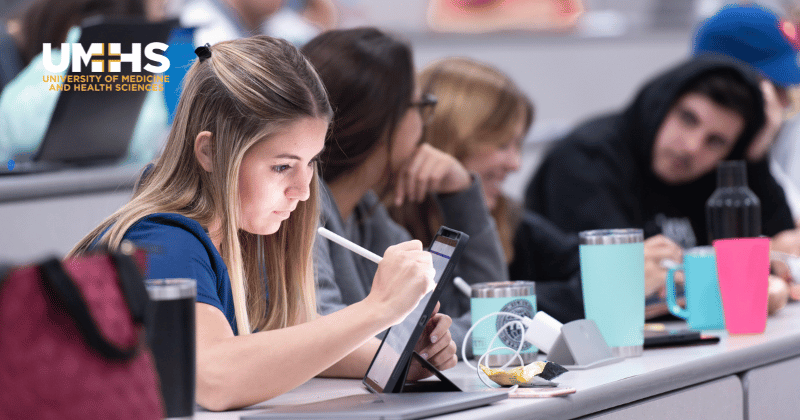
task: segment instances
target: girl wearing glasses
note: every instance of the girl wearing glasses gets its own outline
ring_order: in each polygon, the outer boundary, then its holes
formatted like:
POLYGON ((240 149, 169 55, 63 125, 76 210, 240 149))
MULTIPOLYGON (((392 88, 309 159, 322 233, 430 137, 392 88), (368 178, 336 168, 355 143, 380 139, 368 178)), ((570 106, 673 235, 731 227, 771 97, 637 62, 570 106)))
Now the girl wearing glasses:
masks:
MULTIPOLYGON (((322 203, 323 223, 327 228, 380 255, 391 245, 411 239, 411 235, 391 219, 384 204, 399 205, 408 202, 420 202, 430 196, 442 213, 442 224, 466 233, 471 236, 456 272, 469 283, 507 280, 507 271, 497 233, 483 198, 479 179, 469 173, 458 160, 421 140, 425 117, 430 115, 436 101, 431 95, 422 95, 415 85, 412 54, 408 45, 374 28, 327 31, 306 44, 302 51, 317 70, 328 92, 335 115, 321 160, 321 172, 325 185, 322 203)), ((376 267, 373 263, 337 246, 330 246, 323 240, 318 242, 319 301, 324 312, 336 310, 361 299, 369 292, 376 267), (325 277, 334 279, 329 288, 324 287, 325 277)), ((440 312, 451 316, 454 320, 449 333, 442 337, 429 337, 453 349, 461 345, 464 334, 471 323, 468 298, 451 286, 442 293, 440 312)), ((435 354, 422 354, 435 362, 440 362, 435 354)))

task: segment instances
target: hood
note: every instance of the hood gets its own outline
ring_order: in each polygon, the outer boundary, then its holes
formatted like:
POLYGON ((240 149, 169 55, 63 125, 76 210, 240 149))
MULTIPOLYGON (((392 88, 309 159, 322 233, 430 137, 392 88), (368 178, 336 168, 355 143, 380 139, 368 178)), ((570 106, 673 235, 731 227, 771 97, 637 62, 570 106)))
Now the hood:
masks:
POLYGON ((723 56, 704 56, 683 62, 650 80, 639 92, 635 99, 624 112, 623 123, 629 135, 617 137, 622 141, 628 143, 623 146, 631 151, 636 161, 647 166, 645 173, 652 173, 650 166, 655 137, 668 112, 674 104, 698 78, 712 72, 729 71, 739 75, 755 95, 760 112, 745 122, 745 127, 734 148, 727 159, 743 159, 748 146, 764 123, 763 101, 759 85, 761 79, 760 75, 743 62, 723 56))

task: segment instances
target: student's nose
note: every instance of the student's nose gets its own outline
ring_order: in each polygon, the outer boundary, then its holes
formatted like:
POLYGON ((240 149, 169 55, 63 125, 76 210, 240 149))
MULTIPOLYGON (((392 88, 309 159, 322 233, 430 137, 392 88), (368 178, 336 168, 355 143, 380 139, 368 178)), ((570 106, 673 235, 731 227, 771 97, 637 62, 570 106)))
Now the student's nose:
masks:
POLYGON ((508 172, 515 172, 519 170, 521 166, 521 152, 519 148, 515 146, 510 148, 506 154, 505 159, 505 167, 508 172))
POLYGON ((705 133, 699 131, 693 131, 685 134, 682 139, 682 148, 684 153, 693 155, 699 151, 705 139, 705 133))
POLYGON ((293 177, 292 184, 287 189, 286 194, 288 198, 302 201, 306 201, 310 196, 310 184, 313 178, 314 170, 313 168, 308 168, 307 170, 295 177, 293 177))

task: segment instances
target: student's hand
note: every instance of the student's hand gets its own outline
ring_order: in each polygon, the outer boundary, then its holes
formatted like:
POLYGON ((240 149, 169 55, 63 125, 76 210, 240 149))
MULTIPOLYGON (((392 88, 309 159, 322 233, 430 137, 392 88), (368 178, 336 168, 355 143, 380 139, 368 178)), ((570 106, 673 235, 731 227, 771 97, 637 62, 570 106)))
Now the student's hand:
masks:
POLYGON ((790 290, 788 284, 782 279, 774 275, 770 275, 768 285, 768 315, 772 315, 782 308, 788 303, 790 290))
POLYGON ((423 296, 435 288, 434 277, 435 271, 433 265, 432 256, 429 252, 423 251, 422 244, 419 240, 412 240, 388 247, 374 277, 370 293, 366 299, 378 306, 380 311, 387 315, 393 324, 405 318, 417 305, 423 296))
POLYGON ((450 155, 439 150, 428 144, 422 143, 414 154, 400 170, 399 177, 395 191, 395 205, 399 206, 406 202, 422 202, 428 193, 450 193, 465 190, 471 185, 472 181, 469 173, 459 161, 450 155))
POLYGON ((764 102, 764 109, 766 120, 764 125, 754 138, 747 150, 746 154, 747 160, 754 162, 763 160, 767 154, 772 145, 783 122, 784 111, 784 107, 780 100, 779 96, 776 89, 772 83, 766 80, 762 80, 760 86, 764 102))
MULTIPOLYGON (((446 370, 456 366, 457 361, 456 350, 456 344, 452 339, 449 329, 452 323, 452 319, 446 315, 438 313, 440 305, 438 301, 432 315, 415 347, 415 351, 440 371, 446 370)), ((407 380, 417 380, 424 379, 432 374, 422 367, 418 362, 414 361, 410 366, 407 380)))
MULTIPOLYGON (((800 228, 796 228, 783 231, 772 237, 770 241, 770 249, 798 256, 800 256, 800 228)), ((796 282, 800 279, 795 279, 796 282)))
MULTIPOLYGON (((645 267, 645 296, 650 296, 657 292, 662 293, 665 289, 667 269, 662 266, 661 262, 666 258, 678 263, 682 263, 682 249, 674 242, 663 235, 656 235, 644 241, 645 267)), ((676 282, 682 283, 682 273, 676 271, 675 278, 676 282)))

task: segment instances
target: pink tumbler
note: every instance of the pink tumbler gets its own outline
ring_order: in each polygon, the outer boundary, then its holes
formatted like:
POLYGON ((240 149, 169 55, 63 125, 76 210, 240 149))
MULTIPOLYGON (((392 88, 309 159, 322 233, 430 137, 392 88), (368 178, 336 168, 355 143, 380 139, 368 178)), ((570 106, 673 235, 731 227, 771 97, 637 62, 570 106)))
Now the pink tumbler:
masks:
POLYGON ((714 240, 713 245, 716 252, 718 277, 723 308, 726 329, 732 334, 754 334, 761 333, 765 330, 767 314, 769 269, 770 265, 769 238, 763 237, 756 238, 737 238, 714 240))

